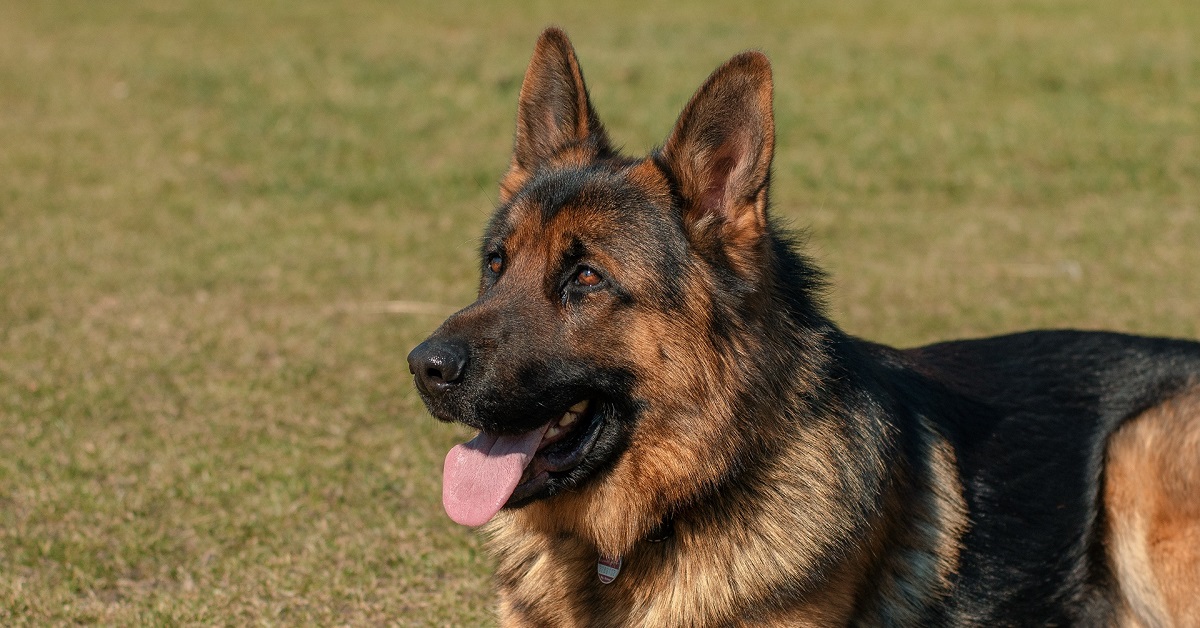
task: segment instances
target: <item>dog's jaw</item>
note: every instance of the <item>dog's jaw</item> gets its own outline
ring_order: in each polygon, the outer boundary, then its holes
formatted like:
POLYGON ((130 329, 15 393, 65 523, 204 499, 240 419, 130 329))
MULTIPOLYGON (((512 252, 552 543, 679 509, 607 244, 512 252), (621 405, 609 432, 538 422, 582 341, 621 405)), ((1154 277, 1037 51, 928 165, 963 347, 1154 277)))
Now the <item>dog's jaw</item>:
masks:
POLYGON ((518 506, 531 500, 547 496, 553 491, 552 479, 567 474, 581 465, 592 451, 605 426, 604 418, 590 401, 585 399, 574 404, 557 419, 525 433, 514 435, 502 435, 482 431, 471 440, 452 448, 445 459, 443 485, 443 504, 448 516, 462 525, 477 526, 486 523, 502 508, 518 506))

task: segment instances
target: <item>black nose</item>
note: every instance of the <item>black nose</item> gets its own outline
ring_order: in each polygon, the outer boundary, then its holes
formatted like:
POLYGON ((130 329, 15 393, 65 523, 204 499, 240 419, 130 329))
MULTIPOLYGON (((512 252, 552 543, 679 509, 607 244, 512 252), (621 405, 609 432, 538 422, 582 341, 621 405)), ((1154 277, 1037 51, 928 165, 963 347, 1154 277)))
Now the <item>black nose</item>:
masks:
POLYGON ((468 348, 465 343, 451 339, 440 339, 430 338, 412 350, 408 356, 409 368, 419 389, 427 395, 441 395, 461 382, 468 363, 468 348))

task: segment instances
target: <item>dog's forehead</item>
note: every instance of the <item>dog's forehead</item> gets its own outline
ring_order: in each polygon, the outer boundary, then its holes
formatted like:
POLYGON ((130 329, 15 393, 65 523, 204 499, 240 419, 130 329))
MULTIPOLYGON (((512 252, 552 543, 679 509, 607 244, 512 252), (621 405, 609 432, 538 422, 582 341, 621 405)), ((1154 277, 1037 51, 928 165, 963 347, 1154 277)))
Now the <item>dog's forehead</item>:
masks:
POLYGON ((548 170, 538 173, 507 203, 497 210, 485 238, 490 243, 504 243, 506 249, 552 239, 575 237, 604 240, 632 229, 645 229, 666 219, 668 213, 663 205, 664 200, 669 201, 669 194, 662 193, 636 168, 617 169, 604 167, 548 170))

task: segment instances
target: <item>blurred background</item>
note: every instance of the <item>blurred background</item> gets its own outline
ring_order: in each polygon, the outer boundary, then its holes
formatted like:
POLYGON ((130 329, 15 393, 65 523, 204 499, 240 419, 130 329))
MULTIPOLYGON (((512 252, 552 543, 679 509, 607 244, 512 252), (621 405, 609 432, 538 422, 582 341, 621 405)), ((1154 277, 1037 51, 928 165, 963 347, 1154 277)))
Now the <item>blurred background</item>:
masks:
POLYGON ((720 62, 746 48, 762 49, 774 60, 778 130, 773 195, 775 212, 808 234, 808 248, 832 275, 831 315, 851 333, 898 345, 1040 327, 1105 328, 1200 338, 1200 4, 1174 0, 849 2, 843 1, 717 3, 555 2, 99 2, 0 2, 0 623, 469 625, 490 624, 489 564, 477 535, 448 521, 440 507, 441 459, 468 431, 429 419, 412 387, 404 357, 445 315, 473 299, 478 263, 475 247, 508 160, 517 91, 536 36, 548 23, 566 27, 575 44, 597 108, 616 142, 639 154, 663 140, 688 96, 720 62))

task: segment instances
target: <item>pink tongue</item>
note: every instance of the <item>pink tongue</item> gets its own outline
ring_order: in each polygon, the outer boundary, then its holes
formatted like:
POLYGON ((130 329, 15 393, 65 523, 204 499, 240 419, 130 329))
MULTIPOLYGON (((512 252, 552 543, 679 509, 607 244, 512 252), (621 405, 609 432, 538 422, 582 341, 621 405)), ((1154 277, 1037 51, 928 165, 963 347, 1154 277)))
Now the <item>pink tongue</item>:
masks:
POLYGON ((482 431, 470 441, 456 446, 449 451, 444 463, 443 496, 444 509, 451 519, 462 525, 479 526, 490 520, 505 504, 520 480, 525 468, 530 462, 547 428, 548 424, 519 436, 494 436, 482 431))

